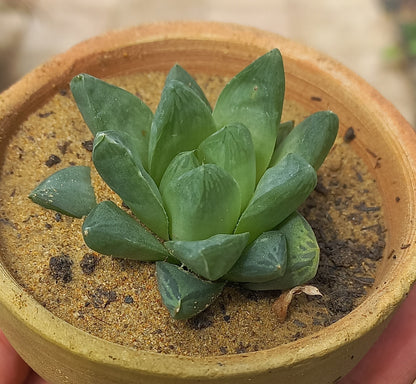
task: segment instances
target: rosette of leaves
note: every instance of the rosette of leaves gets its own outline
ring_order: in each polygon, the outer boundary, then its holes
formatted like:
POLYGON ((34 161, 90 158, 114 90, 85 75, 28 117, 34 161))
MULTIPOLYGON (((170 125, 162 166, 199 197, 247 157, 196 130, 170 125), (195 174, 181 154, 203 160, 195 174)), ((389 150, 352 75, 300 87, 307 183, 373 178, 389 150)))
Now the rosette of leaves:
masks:
POLYGON ((58 171, 40 184, 29 196, 34 202, 65 214, 80 218, 85 216, 82 228, 84 240, 90 248, 102 254, 145 261, 155 261, 157 280, 163 302, 174 319, 188 318, 202 311, 218 297, 227 281, 239 283, 252 290, 285 290, 304 283, 316 275, 319 257, 319 248, 312 229, 297 210, 314 188, 317 181, 316 173, 331 148, 338 131, 338 117, 330 111, 321 111, 313 114, 296 126, 291 122, 281 123, 285 78, 280 50, 274 49, 256 60, 235 76, 223 89, 213 110, 196 81, 180 65, 175 65, 168 74, 158 107, 154 114, 136 95, 86 74, 80 74, 71 81, 71 90, 81 114, 94 136, 92 160, 97 171, 110 188, 121 197, 128 209, 109 201, 96 202, 88 167, 74 166, 58 171))

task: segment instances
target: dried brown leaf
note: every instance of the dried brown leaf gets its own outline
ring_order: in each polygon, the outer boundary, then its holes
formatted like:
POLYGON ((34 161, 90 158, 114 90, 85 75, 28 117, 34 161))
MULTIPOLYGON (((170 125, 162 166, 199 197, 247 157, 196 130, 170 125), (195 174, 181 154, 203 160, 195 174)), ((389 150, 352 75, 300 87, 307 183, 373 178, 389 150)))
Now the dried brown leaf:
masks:
POLYGON ((322 296, 319 290, 315 287, 311 285, 305 285, 301 286, 297 286, 288 291, 284 291, 274 303, 272 307, 273 310, 276 314, 280 322, 284 322, 287 316, 289 306, 292 301, 294 296, 303 293, 310 296, 322 296))

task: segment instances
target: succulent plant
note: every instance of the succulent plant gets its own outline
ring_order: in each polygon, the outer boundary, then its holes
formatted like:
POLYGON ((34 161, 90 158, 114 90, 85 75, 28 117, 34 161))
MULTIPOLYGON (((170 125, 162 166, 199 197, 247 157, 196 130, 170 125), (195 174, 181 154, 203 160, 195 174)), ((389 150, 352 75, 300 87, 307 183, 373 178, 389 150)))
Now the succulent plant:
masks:
POLYGON ((223 89, 213 110, 196 81, 179 65, 175 65, 168 74, 159 104, 154 114, 137 96, 87 74, 80 74, 71 81, 71 90, 82 116, 94 136, 92 159, 96 170, 112 190, 121 197, 128 209, 110 201, 96 202, 88 167, 74 166, 56 172, 34 189, 29 196, 35 203, 74 217, 85 217, 82 228, 85 244, 101 254, 144 261, 156 261, 157 280, 162 299, 173 318, 182 319, 191 317, 202 311, 216 299, 227 282, 239 283, 251 290, 285 290, 304 283, 315 276, 319 259, 319 248, 312 229, 297 210, 316 186, 317 178, 316 172, 330 150, 338 131, 338 117, 330 111, 321 111, 313 114, 296 126, 291 122, 281 123, 285 81, 282 58, 278 49, 274 49, 256 60, 235 76, 223 89))

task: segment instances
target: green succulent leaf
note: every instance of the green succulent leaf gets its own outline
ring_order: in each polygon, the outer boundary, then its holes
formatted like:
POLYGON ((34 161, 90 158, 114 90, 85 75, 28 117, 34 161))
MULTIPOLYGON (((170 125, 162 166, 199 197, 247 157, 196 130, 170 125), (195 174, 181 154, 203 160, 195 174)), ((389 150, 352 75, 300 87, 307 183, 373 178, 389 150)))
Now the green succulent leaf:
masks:
POLYGON ((207 138, 199 145, 197 153, 199 160, 203 163, 212 163, 217 165, 227 171, 237 182, 240 188, 242 209, 245 208, 253 193, 255 188, 256 178, 256 160, 254 147, 250 132, 243 124, 237 123, 232 123, 224 127, 207 138))
POLYGON ((214 108, 213 115, 215 121, 219 127, 235 122, 243 123, 251 132, 256 154, 256 180, 260 179, 270 162, 277 137, 277 128, 280 122, 283 104, 285 82, 282 58, 279 50, 274 49, 259 58, 235 76, 223 89, 214 108))
MULTIPOLYGON (((290 120, 279 124, 278 128, 277 129, 277 136, 276 140, 275 149, 276 151, 277 146, 284 140, 293 129, 295 125, 295 121, 294 120, 290 120)), ((273 160, 273 155, 272 158, 273 160)))
POLYGON ((287 266, 284 276, 264 283, 259 283, 247 284, 246 287, 253 290, 287 290, 299 285, 303 284, 312 279, 316 274, 319 262, 319 247, 312 229, 306 220, 298 213, 294 211, 282 224, 278 226, 277 230, 285 235, 287 243, 287 266))
POLYGON ((234 178, 221 168, 213 164, 204 164, 185 173, 165 187, 163 194, 163 198, 169 218, 172 240, 203 240, 219 233, 229 234, 233 232, 240 213, 240 193, 239 188, 234 178))
POLYGON ((225 282, 214 282, 203 280, 190 272, 186 271, 182 268, 166 262, 158 261, 156 264, 156 273, 159 290, 164 304, 167 308, 171 316, 175 319, 186 319, 196 315, 208 307, 221 293, 225 285, 225 282))
POLYGON ((109 255, 116 257, 147 261, 164 260, 168 258, 169 254, 165 247, 147 230, 137 221, 111 201, 104 201, 97 205, 84 220, 82 229, 85 243, 92 249, 102 254, 109 255))
POLYGON ((149 159, 150 173, 158 185, 167 167, 171 161, 178 153, 195 149, 202 141, 216 130, 210 109, 192 89, 180 81, 174 80, 170 80, 166 85, 162 93, 160 102, 157 108, 151 128, 149 144, 149 159))
POLYGON ((287 260, 287 249, 285 236, 282 232, 274 230, 262 233, 244 252, 228 273, 225 275, 225 279, 236 282, 248 282, 257 283, 269 281, 283 276, 286 270, 287 260))
POLYGON ((168 239, 168 218, 164 208, 161 196, 155 183, 143 167, 138 152, 136 151, 135 140, 121 132, 111 131, 104 131, 97 134, 94 141, 93 154, 93 161, 96 168, 100 175, 112 190, 118 194, 141 222, 163 239, 168 239))
POLYGON ((301 205, 317 184, 317 176, 315 171, 311 165, 298 155, 294 154, 289 154, 275 166, 266 170, 263 176, 259 182, 252 198, 244 212, 242 214, 236 228, 235 233, 250 232, 251 237, 251 241, 257 238, 260 234, 273 228, 285 219, 301 205))
POLYGON ((45 208, 54 210, 69 216, 80 218, 86 215, 95 207, 96 203, 95 195, 91 183, 90 168, 85 166, 73 166, 59 170, 43 181, 29 194, 29 199, 45 208))
POLYGON ((201 88, 191 75, 183 68, 179 64, 175 64, 171 69, 167 76, 165 84, 172 80, 176 80, 181 82, 187 86, 195 92, 207 106, 211 109, 210 104, 201 88))
POLYGON ((321 165, 329 152, 336 138, 338 131, 339 121, 337 115, 330 111, 320 111, 309 116, 294 128, 277 148, 270 163, 272 167, 276 164, 289 153, 295 153, 301 156, 317 170, 321 165))
POLYGON ((141 99, 125 90, 110 84, 87 74, 80 74, 73 78, 70 85, 72 93, 84 120, 94 136, 99 132, 109 130, 125 132, 132 138, 137 139, 138 144, 137 146, 144 168, 147 169, 148 151, 148 146, 153 113, 141 99))
POLYGON ((204 240, 194 241, 171 241, 165 242, 165 247, 171 252, 172 256, 180 261, 193 272, 205 278, 213 281, 218 279, 228 272, 240 256, 248 242, 249 233, 243 234, 218 234, 204 240))
POLYGON ((162 195, 166 194, 165 190, 170 183, 177 180, 181 176, 185 173, 201 165, 201 164, 195 154, 195 151, 185 151, 187 152, 182 152, 175 156, 167 168, 161 180, 160 184, 159 189, 162 195))

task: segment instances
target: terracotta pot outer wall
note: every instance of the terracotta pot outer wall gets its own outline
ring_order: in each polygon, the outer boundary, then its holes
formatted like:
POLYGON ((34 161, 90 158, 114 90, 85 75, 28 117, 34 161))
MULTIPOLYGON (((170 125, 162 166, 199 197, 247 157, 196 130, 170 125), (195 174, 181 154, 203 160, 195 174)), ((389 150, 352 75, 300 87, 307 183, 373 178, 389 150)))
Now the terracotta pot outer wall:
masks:
POLYGON ((311 112, 329 108, 338 114, 341 122, 340 135, 350 126, 355 127, 357 138, 350 145, 364 159, 376 179, 382 195, 387 228, 387 246, 373 291, 362 304, 348 316, 315 334, 271 350, 239 355, 204 358, 189 358, 136 351, 103 341, 78 330, 52 315, 22 290, 0 264, 0 326, 16 349, 33 368, 53 384, 83 384, 102 383, 117 384, 198 382, 203 383, 276 383, 307 384, 312 382, 331 383, 349 371, 367 351, 382 331, 392 313, 416 280, 416 259, 415 255, 416 233, 411 223, 415 216, 416 164, 416 139, 412 128, 387 101, 361 79, 336 62, 312 50, 273 34, 230 24, 206 23, 169 23, 150 25, 112 33, 82 43, 32 72, 0 96, 0 154, 4 152, 11 135, 21 122, 60 89, 67 88, 71 78, 81 72, 103 77, 150 70, 168 71, 174 63, 179 62, 189 71, 227 75, 235 74, 258 56, 275 47, 282 50, 287 77, 286 97, 297 101, 311 112), (393 249, 397 259, 387 257, 393 249), (402 250, 403 243, 412 245, 402 250))
MULTIPOLYGON (((97 359, 95 347, 103 349, 102 341, 85 334, 75 340, 73 348, 60 346, 60 338, 65 338, 65 334, 57 333, 58 340, 47 339, 35 330, 28 327, 24 320, 34 316, 40 316, 39 321, 48 320, 37 313, 29 312, 22 307, 22 312, 19 317, 9 312, 4 306, 0 305, 1 326, 5 331, 6 335, 20 355, 43 377, 51 384, 143 384, 206 383, 226 384, 251 383, 261 384, 280 383, 308 384, 313 383, 332 383, 353 367, 363 355, 363 345, 372 345, 384 328, 384 324, 368 332, 357 342, 347 343, 331 353, 325 350, 321 356, 314 356, 301 362, 292 364, 290 360, 285 365, 274 368, 254 370, 250 361, 246 364, 247 355, 235 356, 230 366, 227 358, 212 359, 211 364, 205 364, 187 359, 171 357, 166 358, 165 374, 160 376, 140 370, 144 365, 148 371, 151 366, 157 371, 155 364, 163 364, 164 361, 152 362, 141 352, 123 354, 123 348, 105 342, 105 351, 107 359, 102 360, 103 354, 97 359), (184 363, 199 365, 194 372, 180 371, 184 363), (74 349, 84 342, 83 355, 79 355, 74 349), (129 364, 127 359, 136 358, 135 364, 129 364), (130 368, 120 369, 120 365, 130 365, 130 368), (91 354, 91 360, 84 357, 91 354), (170 370, 171 375, 166 374, 170 370)), ((25 306, 32 300, 16 292, 15 300, 31 311, 36 305, 25 306)), ((271 359, 265 350, 258 357, 262 359, 271 359)), ((291 358, 296 361, 296 352, 291 350, 291 358)), ((317 337, 314 342, 320 342, 317 337)), ((45 328, 49 325, 44 323, 45 328)))

